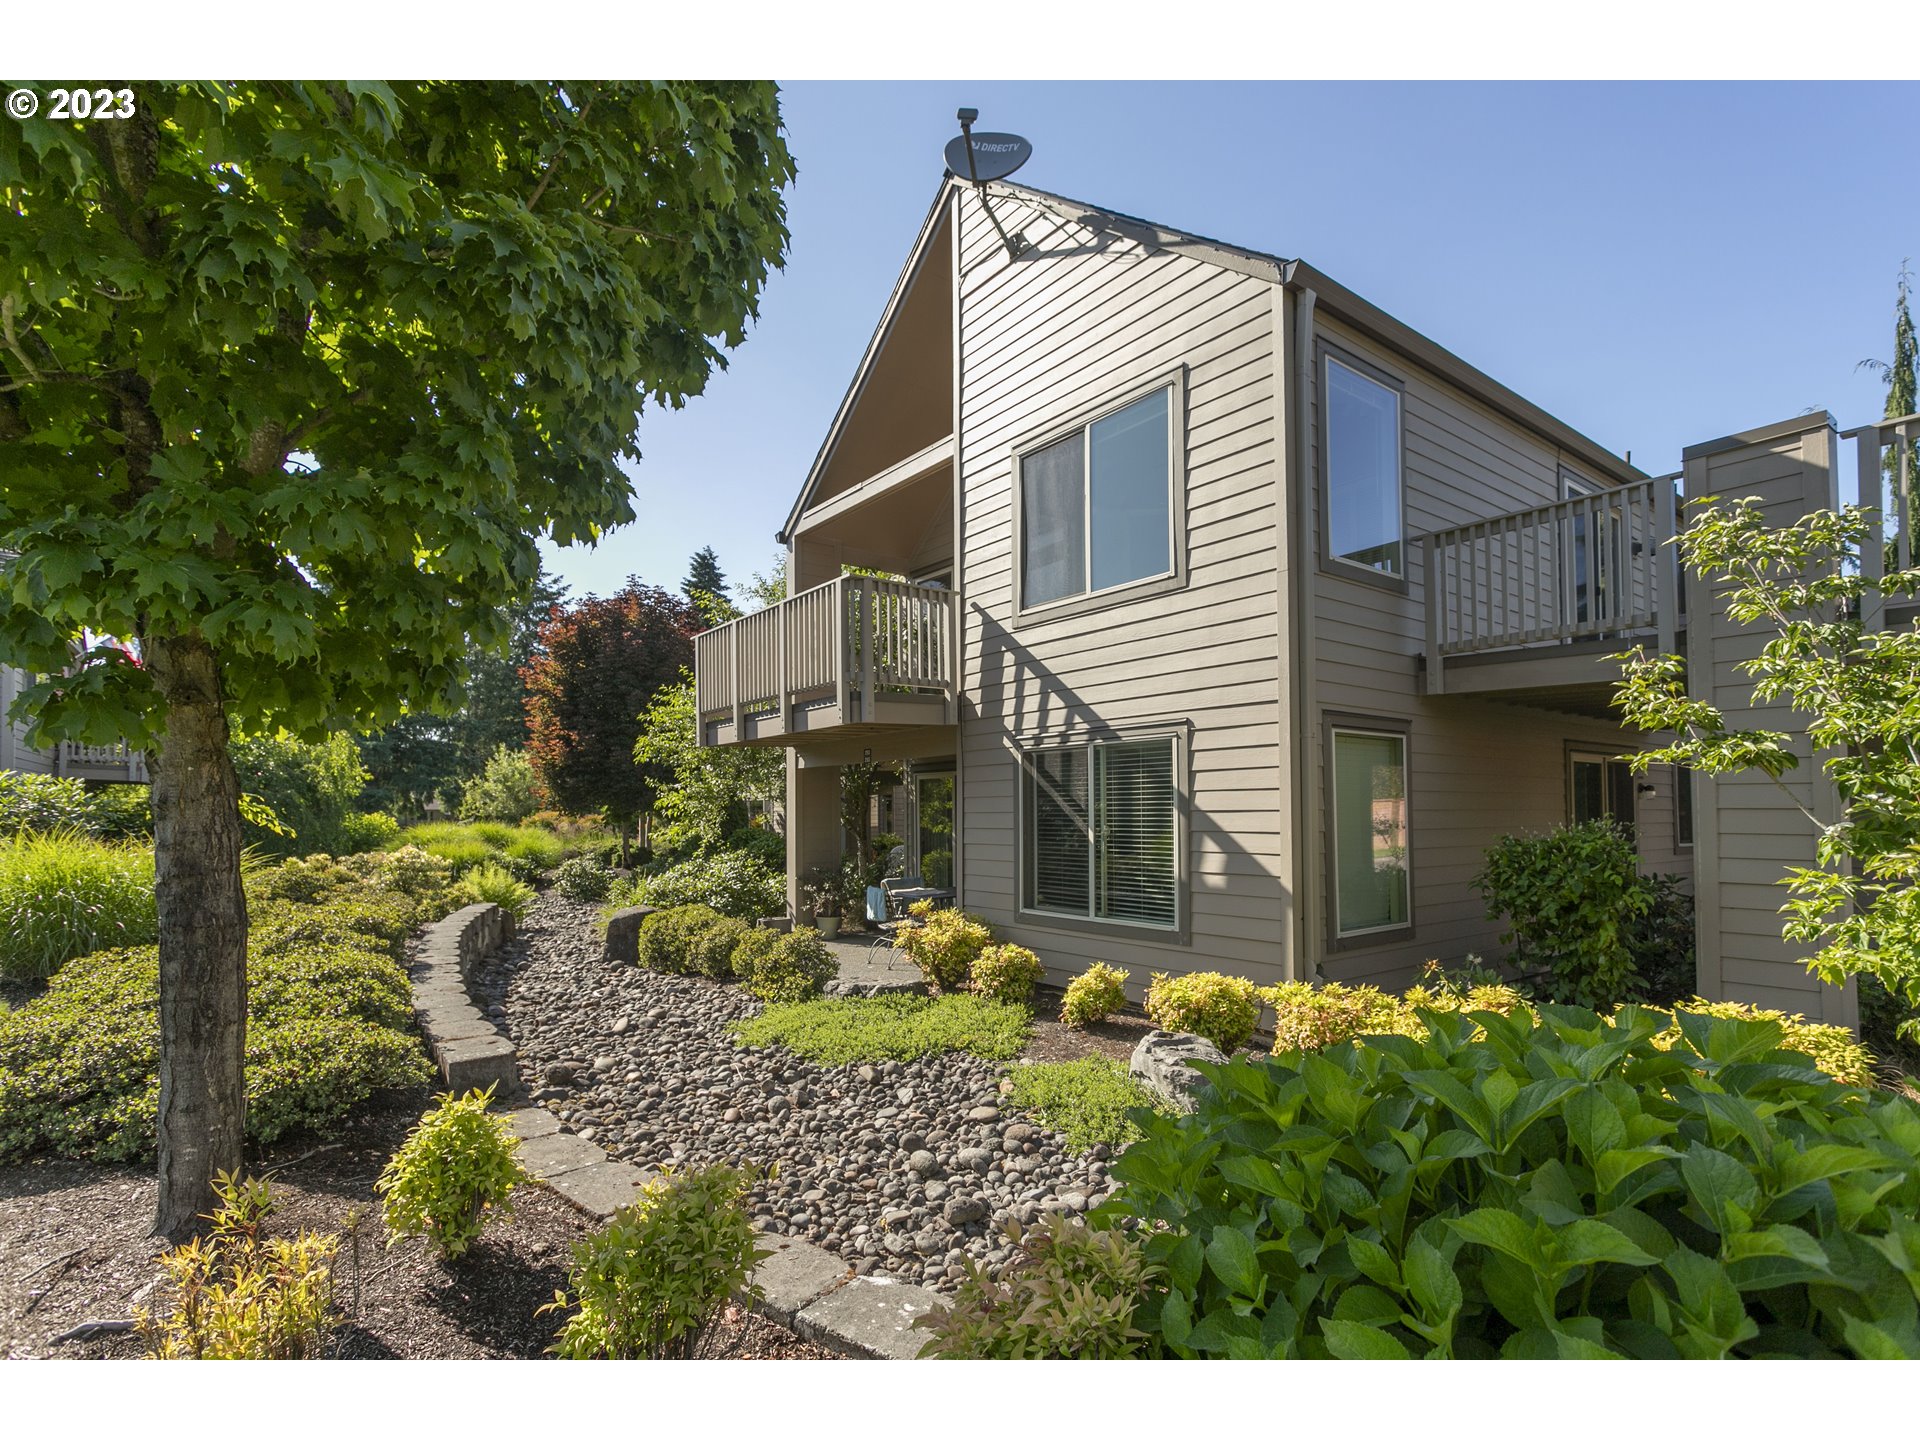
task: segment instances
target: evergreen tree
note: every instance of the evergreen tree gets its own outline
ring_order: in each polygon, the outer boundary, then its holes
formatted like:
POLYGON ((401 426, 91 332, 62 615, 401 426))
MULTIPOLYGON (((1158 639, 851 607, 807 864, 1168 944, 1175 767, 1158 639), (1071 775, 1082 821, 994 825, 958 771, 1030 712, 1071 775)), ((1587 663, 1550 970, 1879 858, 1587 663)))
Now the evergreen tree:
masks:
MULTIPOLYGON (((1904 261, 1897 282, 1894 349, 1891 363, 1870 360, 1861 362, 1863 367, 1876 370, 1888 384, 1888 395, 1882 415, 1890 420, 1920 412, 1920 386, 1916 385, 1917 359, 1916 333, 1910 311, 1912 273, 1904 261)), ((1878 501, 1863 491, 1859 501, 1864 506, 1892 505, 1891 492, 1899 486, 1895 452, 1890 446, 1882 461, 1888 492, 1878 501)), ((1910 500, 1920 493, 1920 446, 1909 446, 1905 488, 1910 500)), ((1903 537, 1907 564, 1912 564, 1912 539, 1903 537)))
POLYGON ((703 547, 691 557, 689 573, 683 582, 682 591, 689 600, 699 605, 701 596, 705 595, 724 602, 730 600, 726 578, 719 565, 716 553, 710 546, 703 547))

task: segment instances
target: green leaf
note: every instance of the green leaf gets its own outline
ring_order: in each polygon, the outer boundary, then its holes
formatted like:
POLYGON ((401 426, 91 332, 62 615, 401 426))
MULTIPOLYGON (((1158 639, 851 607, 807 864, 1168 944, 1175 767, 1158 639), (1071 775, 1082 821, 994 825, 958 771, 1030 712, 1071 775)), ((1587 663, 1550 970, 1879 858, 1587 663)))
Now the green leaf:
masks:
POLYGON ((1887 1165, 1886 1158, 1872 1151, 1857 1147, 1834 1144, 1813 1146, 1803 1151, 1783 1146, 1775 1154, 1775 1178, 1778 1188, 1784 1192, 1821 1180, 1887 1165))
POLYGON ((1483 1245, 1507 1255, 1536 1270, 1544 1268, 1545 1258, 1540 1239, 1534 1227, 1512 1212, 1490 1208, 1481 1208, 1447 1222, 1451 1229, 1467 1241, 1483 1245))
POLYGON ((1264 1284, 1253 1242, 1241 1230, 1227 1224, 1215 1227, 1212 1239, 1206 1249, 1206 1260, 1209 1269, 1234 1293, 1253 1299, 1259 1298, 1264 1284))
POLYGON ((1748 1227, 1743 1216, 1750 1215, 1759 1200, 1759 1184, 1746 1166, 1732 1156, 1695 1142, 1680 1159, 1680 1171, 1687 1190, 1715 1230, 1723 1236, 1748 1227))
POLYGON ((1402 1283, 1399 1269, 1386 1249, 1370 1239, 1357 1235, 1350 1235, 1347 1240, 1348 1255, 1361 1273, 1383 1285, 1397 1289, 1402 1283))
POLYGON ((1432 1319, 1446 1320, 1457 1314, 1463 1303, 1462 1286, 1452 1266, 1436 1247, 1417 1235, 1408 1244, 1402 1265, 1412 1297, 1426 1316, 1432 1319))
POLYGON ((1554 1231, 1553 1241, 1563 1262, 1569 1265, 1601 1263, 1614 1263, 1641 1266, 1658 1264, 1658 1257, 1645 1251, 1619 1229, 1597 1220, 1581 1219, 1554 1231))
POLYGON ((1571 1137, 1592 1164, 1604 1153, 1619 1148, 1626 1143, 1626 1125, 1617 1108, 1598 1087, 1588 1086, 1568 1096, 1562 1110, 1571 1137))
POLYGON ((1384 1331, 1365 1324, 1334 1319, 1322 1319, 1321 1325, 1328 1349, 1335 1359, 1350 1360, 1408 1360, 1413 1357, 1400 1341, 1384 1331))

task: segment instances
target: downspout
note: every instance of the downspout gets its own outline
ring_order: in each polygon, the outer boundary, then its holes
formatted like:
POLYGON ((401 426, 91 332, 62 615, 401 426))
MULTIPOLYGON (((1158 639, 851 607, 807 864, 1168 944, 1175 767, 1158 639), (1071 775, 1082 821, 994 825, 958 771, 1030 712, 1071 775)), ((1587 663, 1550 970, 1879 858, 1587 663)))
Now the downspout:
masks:
POLYGON ((1317 532, 1313 524, 1314 473, 1311 424, 1314 369, 1315 290, 1293 282, 1289 265, 1287 287, 1293 297, 1292 384, 1286 460, 1288 497, 1291 504, 1289 531, 1289 567, 1293 578, 1288 639, 1291 663, 1293 800, 1293 979, 1311 981, 1319 975, 1322 843, 1315 817, 1319 814, 1317 771, 1318 745, 1316 665, 1317 532))

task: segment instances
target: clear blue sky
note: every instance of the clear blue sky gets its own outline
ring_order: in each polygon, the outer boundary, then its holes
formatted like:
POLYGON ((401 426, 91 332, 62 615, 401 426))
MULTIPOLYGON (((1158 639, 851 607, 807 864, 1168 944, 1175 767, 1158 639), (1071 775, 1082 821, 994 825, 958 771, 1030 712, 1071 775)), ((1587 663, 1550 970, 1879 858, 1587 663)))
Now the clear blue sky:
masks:
POLYGON ((1036 148, 1019 181, 1315 266, 1651 473, 1678 468, 1681 446, 1824 406, 1846 427, 1881 414, 1885 388, 1856 362, 1891 355, 1894 282, 1903 257, 1920 260, 1920 197, 1899 147, 1920 109, 1920 85, 1597 84, 863 83, 783 86, 783 110, 800 176, 789 193, 791 258, 770 283, 747 343, 684 411, 645 414, 634 481, 639 523, 609 534, 596 549, 548 550, 575 595, 613 591, 629 573, 677 589, 692 551, 710 543, 730 578, 771 566, 777 531, 843 394, 938 183, 957 105, 977 106, 981 127, 1024 133, 1036 148))

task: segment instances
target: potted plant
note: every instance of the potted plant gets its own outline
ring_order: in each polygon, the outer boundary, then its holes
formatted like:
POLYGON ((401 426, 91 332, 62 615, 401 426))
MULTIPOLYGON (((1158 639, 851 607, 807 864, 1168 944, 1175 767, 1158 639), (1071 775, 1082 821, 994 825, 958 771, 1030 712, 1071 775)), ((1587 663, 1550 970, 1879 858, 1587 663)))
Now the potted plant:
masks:
POLYGON ((801 888, 804 900, 822 937, 835 937, 839 930, 842 904, 840 877, 836 874, 819 868, 808 872, 801 888))

